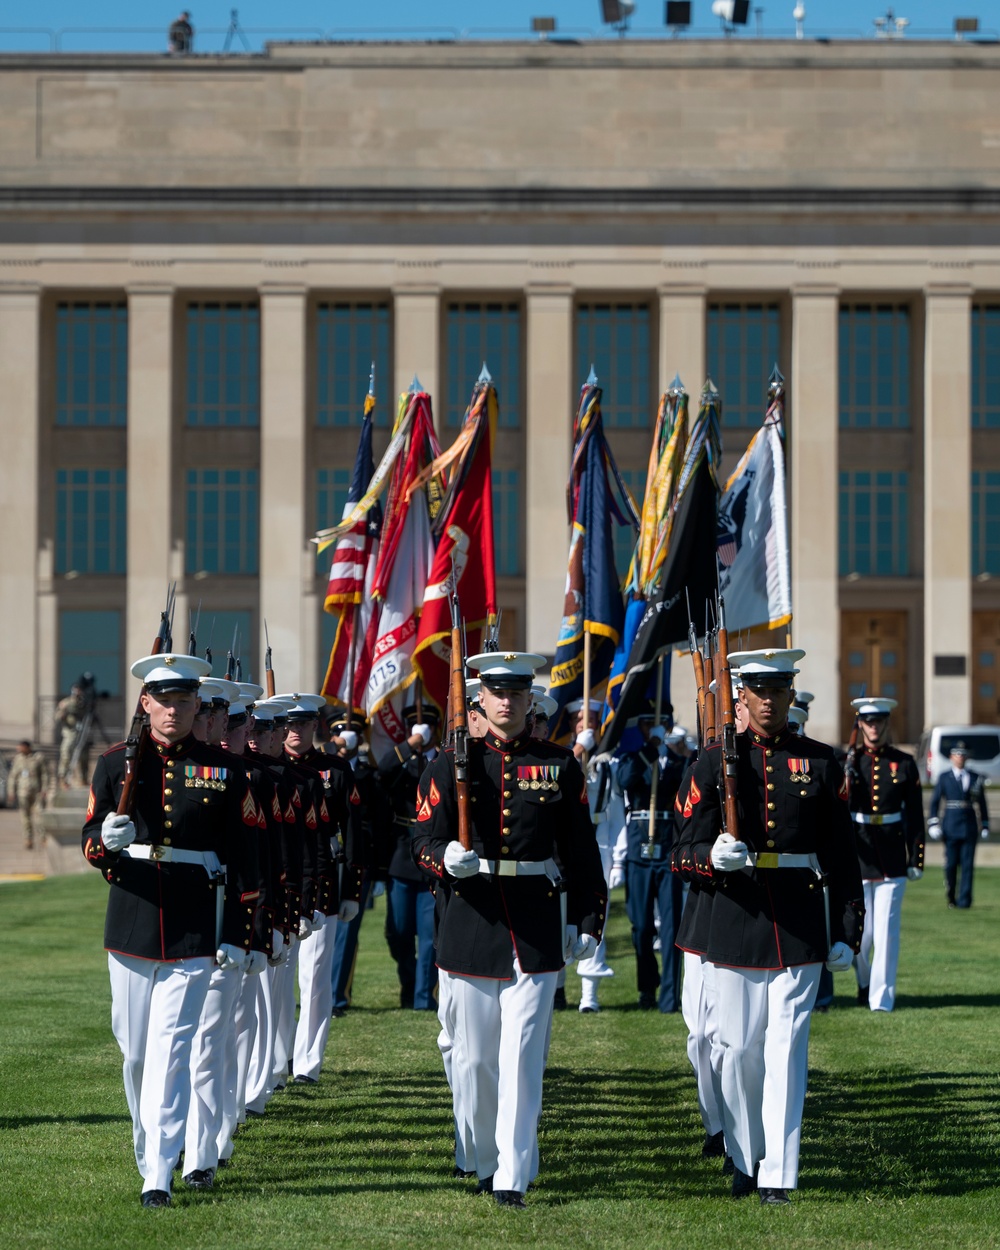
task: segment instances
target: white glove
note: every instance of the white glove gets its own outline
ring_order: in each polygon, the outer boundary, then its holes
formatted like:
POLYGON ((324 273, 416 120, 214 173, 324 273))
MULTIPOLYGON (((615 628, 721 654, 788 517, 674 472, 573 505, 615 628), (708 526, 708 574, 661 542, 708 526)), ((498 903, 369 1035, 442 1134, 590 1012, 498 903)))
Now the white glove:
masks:
POLYGON ((278 930, 274 930, 272 936, 272 954, 268 959, 268 963, 273 967, 279 967, 287 963, 289 952, 284 940, 282 933, 278 930))
POLYGON ((988 839, 990 831, 988 825, 983 825, 981 832, 981 839, 984 840, 988 839))
POLYGON ((350 923, 359 914, 359 904, 356 900, 348 899, 343 899, 340 904, 337 917, 339 922, 345 924, 350 923))
POLYGON ((136 828, 132 820, 126 815, 119 815, 115 813, 108 813, 103 822, 101 836, 105 849, 112 852, 120 851, 124 847, 129 845, 136 839, 136 828))
POLYGON ((826 959, 826 966, 832 972, 846 972, 854 961, 854 953, 846 942, 834 942, 826 959))
POLYGON ((300 940, 305 940, 312 934, 313 930, 312 920, 304 914, 300 916, 298 931, 298 936, 300 940))
POLYGON ((596 937, 587 933, 583 933, 578 936, 573 944, 571 954, 571 958, 581 961, 591 958, 596 952, 598 944, 596 937))
POLYGON ((346 730, 339 736, 344 747, 348 752, 353 751, 357 748, 358 742, 358 736, 353 730, 346 730))
POLYGON ((747 862, 747 847, 745 843, 738 841, 731 835, 727 833, 721 833, 713 845, 710 856, 713 867, 722 872, 731 872, 743 868, 747 862))
POLYGON ((649 731, 649 739, 662 743, 665 739, 665 727, 661 725, 654 725, 649 731))
POLYGON ((429 744, 431 739, 431 730, 429 725, 420 723, 422 724, 414 724, 411 729, 411 736, 418 735, 420 736, 425 746, 429 744))
POLYGON ((625 884, 625 870, 623 865, 618 864, 614 864, 611 869, 608 880, 609 890, 613 890, 625 884))
POLYGON ((461 879, 474 876, 479 872, 480 862, 478 854, 473 850, 465 850, 457 840, 449 842, 444 853, 444 865, 446 869, 453 877, 461 879))
POLYGON ((243 948, 226 943, 222 943, 216 953, 216 961, 220 969, 224 971, 233 970, 243 971, 247 965, 247 955, 243 948))
POLYGON ((928 834, 931 840, 937 841, 942 839, 942 833, 939 820, 935 819, 931 819, 928 823, 928 834))
POLYGON ((919 880, 923 875, 923 870, 912 866, 907 868, 907 878, 910 880, 919 880))
POLYGON ((567 924, 565 927, 565 933, 563 955, 565 961, 567 962, 573 958, 573 952, 578 940, 578 928, 574 925, 567 924))
POLYGON ((314 910, 311 920, 313 931, 315 931, 322 927, 326 914, 318 910, 314 910))
POLYGON ((268 958, 263 951, 252 950, 249 954, 245 973, 249 976, 259 975, 263 973, 267 966, 268 962, 268 958))
POLYGON ((593 750, 596 743, 596 739, 594 730, 588 727, 581 731, 576 737, 574 745, 580 746, 584 751, 589 752, 593 750))

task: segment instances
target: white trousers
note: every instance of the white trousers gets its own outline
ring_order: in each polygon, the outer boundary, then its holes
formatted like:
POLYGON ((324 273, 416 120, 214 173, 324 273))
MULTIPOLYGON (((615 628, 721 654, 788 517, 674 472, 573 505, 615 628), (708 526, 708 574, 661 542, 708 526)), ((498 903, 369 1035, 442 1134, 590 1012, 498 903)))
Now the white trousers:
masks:
POLYGON ((511 981, 451 975, 449 991, 454 1005, 454 1048, 452 1052, 452 1080, 459 1084, 464 1112, 472 1126, 474 1168, 481 1179, 493 1177, 494 1190, 526 1191, 538 1168, 538 1124, 541 1112, 543 1078, 558 973, 525 974, 515 960, 515 976, 511 981))
POLYGON ((869 1006, 872 1011, 892 1011, 894 1006, 900 942, 900 925, 903 899, 907 877, 863 881, 865 914, 860 950, 855 960, 858 986, 869 988, 869 1006))
POLYGON ((213 967, 191 1052, 191 1097, 185 1135, 184 1172, 217 1168, 218 1164, 218 1143, 227 1096, 235 1102, 235 1012, 244 975, 242 970, 213 967))
POLYGON ((250 1056, 256 1036, 256 984, 263 976, 243 974, 233 1013, 233 1046, 227 1046, 223 1062, 223 1102, 216 1143, 219 1161, 227 1160, 232 1156, 234 1135, 238 1125, 245 1116, 245 1095, 250 1056))
POLYGON ((695 1074, 699 1111, 706 1134, 713 1136, 723 1130, 721 1106, 721 1085, 722 1049, 718 1042, 718 1034, 714 996, 714 967, 700 955, 685 951, 683 955, 683 979, 681 1001, 682 1016, 688 1028, 687 1053, 695 1074))
MULTIPOLYGON (((576 970, 579 976, 584 979, 581 989, 581 1008, 598 1006, 597 989, 598 982, 601 978, 614 976, 614 970, 606 963, 606 944, 603 936, 593 956, 585 960, 577 961, 576 970)), ((606 884, 609 877, 613 862, 613 847, 599 844, 599 848, 606 884)))
POLYGON ((122 1054, 125 1091, 132 1120, 136 1162, 143 1179, 143 1192, 154 1190, 170 1192, 173 1167, 179 1159, 190 1098, 190 1061, 192 1045, 208 989, 214 962, 209 956, 162 963, 109 952, 108 959, 112 998, 112 1028, 122 1054))
POLYGON ((455 1078, 456 1059, 455 1055, 456 1011, 454 997, 451 992, 452 974, 439 968, 438 983, 438 1017, 441 1028, 437 1039, 448 1085, 452 1094, 455 1135, 455 1165, 464 1171, 475 1171, 475 1153, 472 1123, 466 1114, 462 1097, 462 1083, 455 1078))
POLYGON ((296 1076, 307 1076, 318 1080, 330 1030, 333 1001, 332 973, 334 954, 334 941, 338 923, 337 915, 323 917, 322 923, 301 946, 298 963, 299 1001, 299 1017, 293 1044, 293 1071, 296 1076))
POLYGON ((811 1012, 818 989, 821 964, 810 964, 775 970, 714 966, 719 1039, 724 1049, 722 1072, 723 1119, 727 1148, 738 1169, 751 1176, 759 1162, 759 1187, 790 1189, 797 1185, 801 1124, 808 1073, 808 1041, 811 1012))
POLYGON ((287 1083, 289 1061, 292 1057, 296 1027, 295 1002, 295 977, 301 943, 296 937, 289 937, 289 958, 285 964, 275 969, 275 975, 272 982, 272 1004, 275 1020, 274 1046, 271 1091, 287 1083))
MULTIPOLYGON (((254 1021, 246 1028, 251 1030, 252 1036, 246 1050, 246 1079, 240 1081, 240 1096, 236 1104, 236 1120, 240 1125, 246 1118, 246 1110, 263 1111, 274 1090, 274 1044, 276 1025, 274 1002, 274 988, 276 969, 269 964, 260 975, 250 979, 256 982, 251 1008, 254 1021)), ((244 1054, 244 1037, 237 1012, 236 1029, 236 1054, 242 1064, 244 1054)), ((284 943, 281 934, 274 933, 274 948, 279 954, 284 943)), ((229 1154, 222 1150, 221 1159, 229 1159, 229 1154)))

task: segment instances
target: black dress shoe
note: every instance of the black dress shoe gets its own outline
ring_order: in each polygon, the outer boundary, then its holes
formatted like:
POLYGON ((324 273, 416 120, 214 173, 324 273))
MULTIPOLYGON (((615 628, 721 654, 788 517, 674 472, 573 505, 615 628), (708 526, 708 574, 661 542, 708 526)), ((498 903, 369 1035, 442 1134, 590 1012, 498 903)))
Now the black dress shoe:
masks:
POLYGON ((761 1205, 778 1206, 789 1205, 791 1201, 786 1190, 781 1188, 774 1188, 764 1187, 759 1190, 760 1201, 761 1205))
POLYGON ((702 1156, 706 1158, 715 1158, 725 1156, 724 1136, 724 1132, 721 1130, 715 1134, 710 1134, 706 1133, 702 1149, 702 1156))
POLYGON ((858 987, 857 994, 857 1006, 868 1007, 870 1004, 870 986, 858 987))
POLYGON ((346 1014, 346 1008, 338 1007, 334 1007, 331 1012, 332 1019, 338 1019, 343 1018, 346 1014))
POLYGON ((494 1200, 498 1206, 522 1210, 526 1209, 526 1204, 524 1194, 518 1191, 498 1190, 493 1193, 494 1200))
POLYGON ((214 1183, 215 1173, 215 1169, 194 1170, 184 1175, 182 1179, 186 1185, 190 1188, 206 1190, 212 1189, 214 1183))
POLYGON ((318 1080, 317 1079, 307 1075, 298 1075, 293 1078, 293 1083, 301 1085, 318 1085, 318 1080))
POLYGON ((639 993, 638 1001, 638 1005, 641 1010, 653 1010, 656 1006, 656 997, 654 993, 650 991, 644 991, 639 993))
POLYGON ((735 1168, 733 1157, 727 1154, 724 1159, 722 1170, 722 1175, 733 1175, 735 1168))
POLYGON ((158 1190, 144 1191, 141 1196, 141 1205, 145 1208, 171 1207, 171 1197, 169 1192, 158 1190))
POLYGON ((474 1170, 465 1170, 460 1168, 456 1165, 453 1169, 452 1174, 452 1179, 471 1179, 477 1175, 474 1170))
POLYGON ((567 1009, 566 991, 564 987, 558 987, 555 992, 553 1007, 557 1011, 563 1011, 567 1009))
POLYGON ((476 1195, 493 1193, 493 1177, 491 1176, 479 1181, 475 1191, 476 1195))
POLYGON ((734 1168, 731 1194, 733 1198, 744 1198, 752 1195, 757 1190, 756 1173, 752 1176, 746 1174, 737 1167, 734 1168))

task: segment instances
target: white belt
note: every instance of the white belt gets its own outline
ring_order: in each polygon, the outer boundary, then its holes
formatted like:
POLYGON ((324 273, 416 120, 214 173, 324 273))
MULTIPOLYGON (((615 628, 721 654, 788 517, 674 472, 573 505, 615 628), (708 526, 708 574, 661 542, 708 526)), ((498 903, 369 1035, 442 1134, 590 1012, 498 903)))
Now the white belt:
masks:
POLYGON ((859 812, 853 812, 852 816, 855 822, 860 824, 877 826, 900 823, 904 815, 900 812, 881 814, 871 814, 859 812))
POLYGON ((559 876, 555 861, 551 859, 544 861, 488 860, 480 858, 479 873, 487 875, 504 877, 525 876, 547 876, 556 881, 559 876))
POLYGON ((196 851, 162 845, 133 843, 122 848, 120 853, 131 858, 151 860, 163 863, 182 863, 202 866, 211 877, 225 871, 214 851, 196 851))
POLYGON ((750 866, 763 869, 792 868, 807 868, 819 873, 821 872, 818 857, 814 854, 776 853, 767 852, 757 853, 748 849, 747 861, 750 866))

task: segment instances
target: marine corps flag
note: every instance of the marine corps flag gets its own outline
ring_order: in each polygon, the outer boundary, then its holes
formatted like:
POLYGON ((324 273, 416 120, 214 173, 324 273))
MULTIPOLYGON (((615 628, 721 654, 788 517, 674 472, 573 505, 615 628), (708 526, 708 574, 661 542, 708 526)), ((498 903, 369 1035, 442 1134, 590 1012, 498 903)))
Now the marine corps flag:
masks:
POLYGON ((720 455, 719 395, 710 380, 703 389, 699 413, 687 445, 677 488, 669 544, 659 588, 647 605, 638 626, 613 720, 606 729, 599 746, 601 752, 614 750, 627 722, 646 705, 648 686, 659 652, 688 638, 687 594, 696 611, 708 600, 714 601, 717 591, 716 558, 716 525, 718 498, 717 467, 720 455))
POLYGON ((466 631, 466 653, 475 655, 483 650, 482 632, 488 618, 496 615, 496 600, 492 494, 492 451, 498 412, 496 389, 484 364, 456 442, 425 471, 427 478, 451 469, 447 487, 434 527, 437 540, 434 561, 424 596, 413 662, 423 684, 424 694, 445 717, 451 668, 451 621, 450 593, 457 588, 466 631))
MULTIPOLYGON (((324 609, 340 616, 321 693, 363 716, 370 656, 359 645, 364 639, 373 614, 374 604, 371 593, 377 561, 382 524, 382 506, 377 498, 339 538, 334 549, 324 609)), ((368 392, 365 398, 362 427, 343 517, 349 518, 364 496, 374 474, 373 446, 374 366, 368 392)))
POLYGON ((638 515, 620 475, 604 435, 600 404, 602 392, 592 371, 583 388, 574 427, 574 453, 567 493, 568 515, 572 525, 563 618, 551 674, 550 693, 558 705, 550 721, 550 737, 557 742, 566 742, 574 729, 565 705, 581 697, 604 700, 614 653, 622 632, 624 605, 614 559, 612 520, 638 528, 638 515), (618 503, 612 483, 617 487, 618 503))
POLYGON ((759 627, 775 628, 789 623, 792 616, 783 436, 784 379, 775 365, 769 382, 769 405, 762 428, 758 430, 727 483, 720 501, 718 527, 719 589, 725 600, 727 621, 730 630, 747 630, 759 627))

